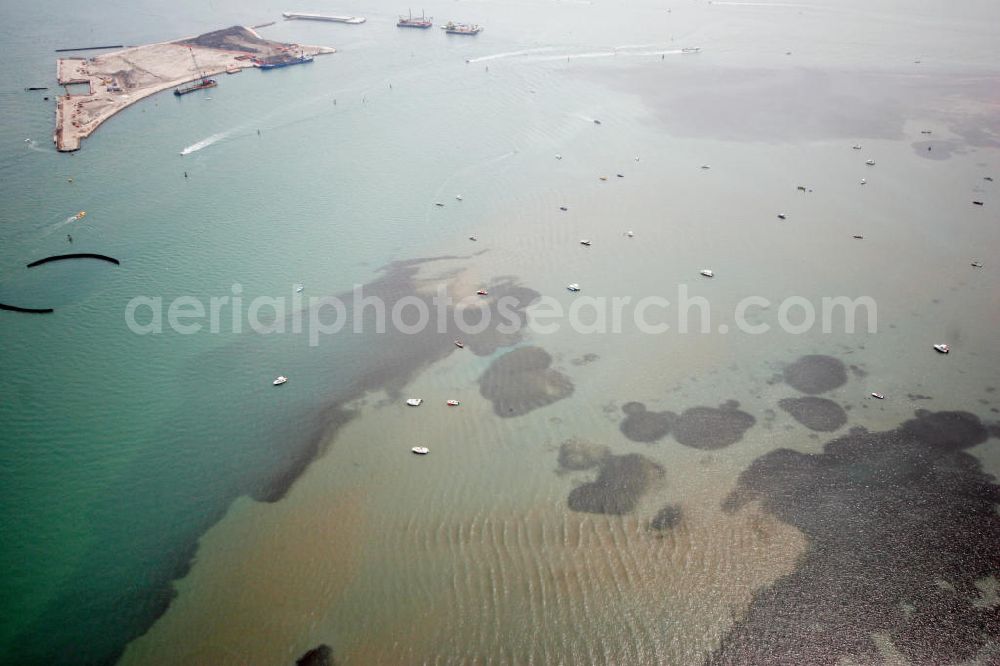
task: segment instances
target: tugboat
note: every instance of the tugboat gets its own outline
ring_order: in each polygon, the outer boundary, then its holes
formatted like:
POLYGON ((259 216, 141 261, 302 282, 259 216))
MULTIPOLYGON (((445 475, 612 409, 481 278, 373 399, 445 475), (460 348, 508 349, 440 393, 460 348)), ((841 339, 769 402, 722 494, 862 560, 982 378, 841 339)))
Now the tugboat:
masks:
POLYGON ((456 23, 449 21, 446 25, 441 27, 446 31, 447 34, 470 35, 476 35, 484 29, 480 26, 475 24, 468 24, 456 23))
POLYGON ((405 27, 425 29, 433 26, 432 17, 425 17, 422 10, 421 16, 415 19, 410 11, 406 17, 400 15, 398 18, 397 27, 405 27))

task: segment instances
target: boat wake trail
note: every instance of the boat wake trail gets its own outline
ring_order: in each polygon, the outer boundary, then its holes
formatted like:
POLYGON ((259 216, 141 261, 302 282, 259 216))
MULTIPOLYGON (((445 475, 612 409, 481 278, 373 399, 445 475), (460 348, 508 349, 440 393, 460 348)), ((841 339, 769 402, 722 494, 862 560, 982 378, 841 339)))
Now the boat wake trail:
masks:
POLYGON ((232 130, 230 131, 214 134, 207 138, 197 142, 181 150, 179 155, 184 156, 196 152, 216 143, 221 140, 227 138, 232 132, 232 130))
POLYGON ((750 2, 721 1, 714 1, 712 5, 736 6, 776 7, 803 8, 814 8, 814 5, 793 3, 750 2))
POLYGON ((528 49, 518 51, 506 52, 473 58, 468 59, 467 62, 472 63, 501 59, 512 58, 540 53, 551 52, 557 50, 556 47, 542 47, 538 48, 528 49))
POLYGON ((518 59, 523 62, 538 62, 559 61, 569 59, 618 57, 656 56, 682 54, 682 49, 668 48, 659 44, 631 44, 611 47, 605 47, 589 51, 569 51, 564 48, 554 47, 542 47, 509 52, 505 52, 467 59, 467 63, 476 63, 486 61, 504 59, 518 59))
POLYGON ((597 51, 566 53, 558 55, 536 56, 525 59, 531 62, 544 62, 566 60, 586 59, 616 57, 640 57, 674 55, 679 55, 685 52, 681 49, 635 50, 639 47, 612 47, 614 48, 597 51))
POLYGON ((64 220, 54 223, 42 229, 41 232, 42 237, 46 237, 57 231, 65 226, 81 219, 78 215, 72 215, 64 220))
POLYGON ((44 148, 37 145, 34 140, 25 141, 26 149, 33 151, 43 153, 54 153, 56 152, 54 148, 44 148))

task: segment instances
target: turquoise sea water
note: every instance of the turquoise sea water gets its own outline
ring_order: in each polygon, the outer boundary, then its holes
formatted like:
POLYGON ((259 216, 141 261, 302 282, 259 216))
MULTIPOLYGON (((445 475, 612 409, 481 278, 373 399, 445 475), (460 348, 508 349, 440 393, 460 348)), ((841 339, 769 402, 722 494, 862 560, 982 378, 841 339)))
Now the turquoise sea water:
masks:
MULTIPOLYGON (((779 396, 765 383, 781 364, 809 352, 856 358, 895 395, 935 391, 936 404, 907 403, 860 425, 890 430, 920 407, 962 409, 996 421, 988 390, 996 378, 997 204, 984 174, 998 174, 997 128, 979 91, 995 81, 995 10, 986 2, 951 10, 942 3, 785 7, 764 4, 648 3, 447 3, 423 8, 440 22, 449 18, 484 23, 488 30, 473 40, 393 27, 397 6, 345 2, 335 12, 368 16, 364 26, 282 23, 261 30, 263 37, 338 48, 307 66, 221 77, 219 88, 179 99, 159 94, 108 120, 74 155, 57 155, 51 145, 54 48, 95 43, 139 44, 274 19, 291 8, 270 3, 99 3, 84 8, 42 3, 6 11, 0 35, 9 64, 0 75, 5 122, 0 129, 0 302, 57 309, 54 315, 0 317, 0 507, 4 536, 0 554, 0 661, 7 663, 108 663, 164 611, 207 529, 223 517, 236 497, 277 500, 318 447, 325 448, 331 406, 351 397, 393 356, 364 336, 338 336, 313 349, 302 335, 133 335, 124 324, 125 305, 132 297, 223 296, 289 296, 298 282, 307 296, 340 293, 373 280, 388 262, 439 255, 468 256, 485 282, 510 273, 530 288, 564 297, 563 284, 578 280, 601 295, 648 295, 715 265, 713 305, 723 311, 748 293, 826 295, 872 293, 879 302, 883 336, 740 339, 667 348, 637 335, 584 341, 567 333, 530 341, 548 347, 577 385, 574 399, 520 420, 491 417, 467 425, 467 438, 559 441, 570 435, 616 437, 623 402, 665 400, 659 392, 686 382, 683 408, 738 398, 761 422, 779 396), (558 254, 584 236, 619 240, 625 228, 636 228, 638 250, 631 256, 558 254), (942 338, 958 347, 950 377, 905 356, 942 338), (69 232, 73 250, 118 256, 122 266, 70 262, 25 269, 27 261, 66 251, 69 232), (851 217, 864 225, 868 243, 854 253, 830 249, 856 229, 839 226, 851 217), (596 348, 607 366, 590 379, 570 359, 596 348), (777 232, 758 223, 780 211, 814 223, 777 232), (848 146, 857 141, 878 152, 878 170, 867 170, 848 146), (627 170, 615 197, 605 196, 596 177, 627 170), (927 159, 919 142, 937 139, 950 160, 927 159), (586 406, 575 431, 537 416, 554 414, 571 423, 577 405, 586 406), (268 382, 279 373, 293 377, 294 392, 274 393, 268 382), (815 205, 792 189, 800 182, 815 186, 815 205), (574 226, 563 226, 556 207, 569 202, 574 226), (675 54, 684 45, 704 48, 696 57, 675 54), (978 274, 967 265, 974 255, 987 263, 978 274), (724 369, 737 362, 744 370, 726 380, 724 369), (982 211, 967 209, 971 198, 987 199, 982 211), (50 85, 49 92, 21 92, 29 85, 50 85)), ((517 612, 496 607, 496 634, 488 641, 465 629, 439 653, 458 662, 474 648, 498 664, 514 653, 558 664, 561 652, 586 659, 563 643, 514 642, 524 653, 494 652, 517 612)), ((484 487, 516 494, 517 484, 563 508, 565 480, 523 478, 510 466, 484 487)), ((638 611, 620 641, 653 660, 657 625, 638 611)), ((424 511, 483 510, 484 492, 461 488, 430 501, 424 511)), ((731 485, 742 468, 775 445, 760 434, 714 481, 731 485)), ((387 562, 427 534, 375 542, 369 561, 387 562)), ((617 635, 607 607, 579 635, 617 635)), ((511 548, 544 562, 545 542, 528 539, 511 548)), ((472 607, 489 592, 477 582, 455 593, 472 607)), ((470 392, 487 361, 478 358, 460 374, 470 392)), ((976 453, 996 471, 995 438, 976 453)), ((374 488, 375 504, 392 513, 392 495, 374 488)), ((363 654, 361 630, 341 639, 363 654)), ((532 464, 556 466, 553 452, 545 449, 532 464)), ((713 631, 694 625, 678 632, 702 638, 713 631)), ((579 623, 587 614, 573 608, 563 617, 579 623)), ((489 456, 453 471, 468 475, 489 456)))

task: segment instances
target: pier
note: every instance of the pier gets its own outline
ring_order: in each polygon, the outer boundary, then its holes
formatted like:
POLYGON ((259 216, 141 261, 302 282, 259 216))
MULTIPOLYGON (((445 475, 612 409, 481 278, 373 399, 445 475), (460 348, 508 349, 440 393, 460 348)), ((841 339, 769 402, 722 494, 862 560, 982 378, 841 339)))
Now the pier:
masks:
POLYGON ((89 47, 69 48, 55 49, 55 52, 73 52, 80 51, 101 50, 120 49, 125 47, 122 45, 110 45, 106 46, 95 46, 89 47))

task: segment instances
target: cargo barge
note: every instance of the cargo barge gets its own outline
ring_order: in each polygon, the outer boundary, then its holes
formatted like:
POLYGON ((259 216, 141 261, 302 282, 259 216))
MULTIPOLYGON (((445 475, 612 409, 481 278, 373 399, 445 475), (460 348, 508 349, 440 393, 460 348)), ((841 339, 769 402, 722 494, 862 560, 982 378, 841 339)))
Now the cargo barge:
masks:
POLYGON ((174 89, 174 96, 180 96, 204 89, 215 87, 218 85, 216 80, 208 78, 203 78, 188 85, 179 87, 174 89))
POLYGON ((302 55, 290 59, 277 61, 265 62, 258 62, 257 67, 263 70, 268 70, 290 66, 309 63, 313 62, 313 56, 302 55))
POLYGON ((447 34, 471 35, 475 35, 483 30, 482 26, 475 24, 468 24, 456 23, 449 21, 446 25, 441 27, 446 31, 447 34))
POLYGON ((351 24, 361 24, 367 21, 365 17, 327 15, 292 12, 283 12, 282 16, 287 20, 308 20, 332 22, 351 24))

